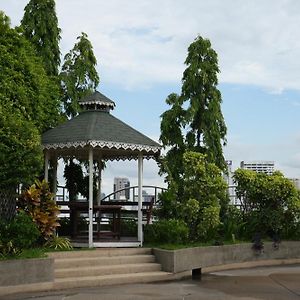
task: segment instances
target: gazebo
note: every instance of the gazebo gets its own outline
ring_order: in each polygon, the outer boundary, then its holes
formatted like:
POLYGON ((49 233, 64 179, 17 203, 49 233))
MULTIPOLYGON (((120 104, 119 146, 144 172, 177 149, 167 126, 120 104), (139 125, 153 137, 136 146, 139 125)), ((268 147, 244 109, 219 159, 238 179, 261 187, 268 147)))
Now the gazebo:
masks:
MULTIPOLYGON (((110 114, 110 110, 114 109, 116 103, 97 91, 78 102, 83 111, 77 116, 56 127, 45 132, 42 136, 42 143, 45 159, 45 178, 48 182, 48 177, 49 161, 53 161, 54 171, 54 191, 56 191, 57 164, 58 158, 74 158, 89 161, 89 188, 88 211, 89 226, 88 227, 88 245, 90 248, 95 246, 93 239, 93 161, 99 161, 100 162, 110 160, 129 160, 133 159, 138 160, 138 231, 137 233, 138 243, 141 247, 143 240, 142 215, 143 158, 151 159, 152 158, 156 159, 160 154, 161 146, 157 143, 110 114)), ((99 197, 97 205, 101 205, 99 197)), ((104 242, 103 246, 106 246, 104 242)), ((97 244, 96 246, 102 246, 97 244)))

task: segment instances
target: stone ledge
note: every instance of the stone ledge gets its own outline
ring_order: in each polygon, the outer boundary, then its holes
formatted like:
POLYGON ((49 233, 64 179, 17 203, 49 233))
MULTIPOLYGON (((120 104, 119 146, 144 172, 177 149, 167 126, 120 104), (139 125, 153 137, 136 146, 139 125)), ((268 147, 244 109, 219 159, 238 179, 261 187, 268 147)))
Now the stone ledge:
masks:
MULTIPOLYGON (((5 295, 9 295, 17 293, 22 293, 32 292, 49 291, 53 290, 54 286, 54 282, 41 282, 39 283, 23 284, 19 285, 1 286, 0 287, 0 297, 5 295)), ((4 299, 5 298, 0 298, 0 299, 4 299)))
POLYGON ((54 262, 53 258, 43 258, 39 259, 28 259, 8 260, 0 261, 0 270, 2 270, 0 278, 0 288, 2 287, 28 284, 32 284, 46 282, 52 282, 54 279, 54 262))
POLYGON ((162 270, 169 272, 176 273, 193 270, 194 269, 201 269, 220 266, 245 263, 254 262, 260 262, 261 266, 263 261, 286 261, 300 258, 300 241, 285 241, 280 243, 278 249, 274 249, 272 242, 265 243, 263 251, 259 252, 252 251, 252 244, 248 243, 247 244, 227 245, 221 246, 199 247, 174 250, 152 249, 158 263, 162 264, 162 270))

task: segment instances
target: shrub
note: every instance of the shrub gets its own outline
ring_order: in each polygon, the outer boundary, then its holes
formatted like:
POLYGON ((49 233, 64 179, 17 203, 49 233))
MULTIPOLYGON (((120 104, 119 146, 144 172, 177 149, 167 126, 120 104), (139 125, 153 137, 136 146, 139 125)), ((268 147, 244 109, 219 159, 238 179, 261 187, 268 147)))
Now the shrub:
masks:
POLYGON ((203 210, 203 214, 202 221, 198 224, 197 229, 197 235, 199 239, 206 241, 210 240, 217 237, 217 233, 220 223, 220 217, 219 219, 220 211, 220 206, 218 205, 215 206, 211 205, 212 206, 204 207, 203 210))
POLYGON ((237 184, 236 191, 237 195, 241 200, 244 218, 244 220, 247 224, 246 237, 252 236, 259 231, 262 237, 268 236, 272 238, 275 236, 288 236, 296 238, 297 234, 294 235, 299 219, 300 207, 300 197, 299 193, 291 181, 283 176, 280 172, 276 171, 271 175, 261 173, 257 173, 247 170, 237 169, 234 174, 234 179, 237 184))
POLYGON ((6 243, 5 243, 0 240, 0 259, 3 258, 11 257, 15 257, 21 254, 21 250, 15 247, 14 246, 12 242, 10 241, 6 243))
POLYGON ((172 177, 168 178, 170 179, 168 191, 162 194, 158 211, 158 217, 162 217, 166 219, 179 219, 184 221, 187 225, 189 229, 190 240, 195 241, 201 240, 206 241, 215 238, 221 221, 220 216, 225 214, 227 209, 229 199, 227 192, 227 186, 222 176, 222 171, 205 155, 197 152, 187 151, 182 155, 182 175, 176 180, 172 177))
MULTIPOLYGON (((235 238, 239 239, 245 237, 246 235, 246 226, 247 222, 243 221, 243 217, 242 212, 238 208, 233 205, 229 205, 226 213, 223 218, 223 221, 220 227, 220 235, 226 240, 235 240, 235 238)), ((252 236, 250 234, 249 238, 252 236)))
POLYGON ((69 239, 67 238, 57 236, 53 236, 45 243, 45 247, 52 249, 59 250, 70 250, 74 248, 72 246, 69 239))
POLYGON ((188 236, 189 230, 185 222, 179 220, 172 219, 168 220, 161 220, 156 222, 152 224, 145 225, 144 236, 145 242, 154 243, 184 243, 188 240, 188 236))
POLYGON ((132 219, 121 219, 121 227, 120 225, 121 231, 121 235, 124 236, 136 236, 137 232, 137 224, 136 220, 132 219))
POLYGON ((20 211, 11 222, 7 223, 0 223, 0 239, 2 246, 2 253, 5 251, 14 252, 18 249, 24 249, 29 248, 36 243, 39 237, 40 237, 40 233, 36 225, 31 218, 31 217, 22 211, 20 211))
POLYGON ((58 221, 59 207, 55 203, 53 199, 53 194, 50 192, 48 183, 44 179, 42 182, 38 181, 27 189, 28 190, 24 191, 18 200, 18 204, 19 208, 23 209, 33 220, 36 224, 43 238, 47 240, 53 235, 56 229, 59 225, 58 221))

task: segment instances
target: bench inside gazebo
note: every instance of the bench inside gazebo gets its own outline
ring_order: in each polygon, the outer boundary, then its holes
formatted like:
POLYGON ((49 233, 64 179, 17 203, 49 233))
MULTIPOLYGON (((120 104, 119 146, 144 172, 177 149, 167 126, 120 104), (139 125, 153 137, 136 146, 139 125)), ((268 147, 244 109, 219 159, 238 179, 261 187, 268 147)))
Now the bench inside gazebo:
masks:
MULTIPOLYGON (((93 237, 94 245, 117 247, 118 246, 124 247, 141 246, 137 239, 138 209, 138 186, 132 186, 117 190, 112 193, 107 195, 101 199, 101 205, 97 205, 94 200, 93 211, 93 237), (127 193, 128 198, 117 196, 123 192, 127 193)), ((59 185, 56 197, 56 202, 61 208, 61 220, 71 214, 75 219, 72 227, 72 231, 68 232, 68 236, 71 232, 71 237, 73 245, 81 248, 87 244, 87 229, 86 220, 88 217, 88 203, 87 199, 79 198, 75 201, 69 201, 67 194, 66 187, 59 185)), ((165 191, 165 188, 156 186, 143 185, 142 190, 147 193, 143 195, 142 208, 142 225, 150 224, 155 217, 153 215, 153 208, 157 206, 158 199, 161 192, 165 191)))
MULTIPOLYGON (((76 159, 84 161, 88 161, 89 165, 88 171, 89 175, 89 198, 85 201, 70 201, 69 206, 71 212, 77 221, 72 231, 74 238, 79 238, 77 227, 78 217, 83 216, 88 220, 88 238, 86 244, 89 247, 115 247, 142 246, 143 242, 143 210, 148 209, 143 204, 142 197, 143 175, 143 159, 156 159, 160 154, 161 146, 151 139, 131 127, 110 114, 110 110, 114 109, 115 103, 99 92, 97 91, 91 95, 79 101, 82 111, 79 115, 54 128, 49 130, 42 135, 42 145, 45 157, 45 178, 48 182, 48 177, 49 161, 51 160, 54 167, 53 190, 56 191, 57 173, 57 162, 59 158, 72 159, 76 159), (128 240, 122 240, 120 235, 121 225, 121 212, 124 207, 121 203, 101 200, 100 196, 94 199, 93 194, 94 170, 94 162, 97 162, 100 167, 103 161, 112 160, 133 160, 137 160, 138 185, 136 217, 132 217, 132 220, 137 220, 137 229, 136 236, 128 240), (104 219, 110 227, 105 237, 104 223, 104 219)), ((98 170, 99 174, 98 194, 101 195, 101 166, 98 170)))

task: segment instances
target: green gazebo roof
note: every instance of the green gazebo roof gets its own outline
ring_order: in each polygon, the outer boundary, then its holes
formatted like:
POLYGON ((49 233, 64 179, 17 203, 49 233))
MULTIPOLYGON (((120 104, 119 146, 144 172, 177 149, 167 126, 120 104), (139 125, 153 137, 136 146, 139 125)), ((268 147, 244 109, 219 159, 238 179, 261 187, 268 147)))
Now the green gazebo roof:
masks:
POLYGON ((151 139, 131 127, 110 114, 109 110, 114 108, 115 103, 99 92, 96 92, 78 102, 84 109, 79 115, 64 123, 54 128, 49 130, 42 135, 42 147, 55 155, 64 157, 66 156, 87 157, 88 150, 91 146, 97 154, 104 160, 123 159, 133 159, 137 158, 139 153, 143 153, 144 157, 157 157, 160 153, 161 146, 151 139))

